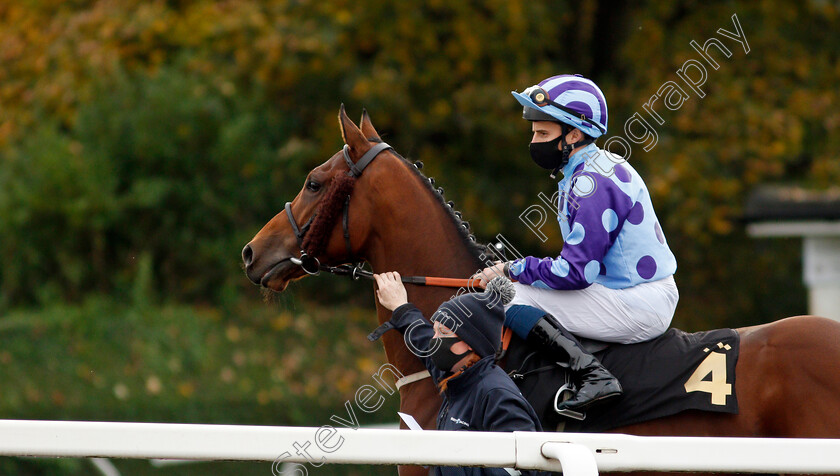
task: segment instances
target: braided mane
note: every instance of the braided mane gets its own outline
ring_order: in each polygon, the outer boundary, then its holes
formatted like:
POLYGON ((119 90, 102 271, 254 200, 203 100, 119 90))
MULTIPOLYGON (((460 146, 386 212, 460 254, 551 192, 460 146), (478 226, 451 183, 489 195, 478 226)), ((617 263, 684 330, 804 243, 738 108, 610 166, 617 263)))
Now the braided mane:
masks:
MULTIPOLYGON (((320 256, 325 250, 330 235, 342 212, 345 201, 351 194, 356 182, 356 178, 342 173, 335 177, 318 207, 315 218, 302 244, 303 250, 310 256, 320 256)), ((474 235, 469 233, 470 223, 463 220, 461 212, 455 210, 453 202, 444 200, 443 188, 434 188, 435 180, 424 175, 420 170, 422 162, 412 163, 391 148, 392 153, 402 160, 432 194, 436 197, 457 230, 462 243, 474 259, 477 271, 485 266, 485 262, 490 260, 487 251, 487 246, 478 244, 474 235)), ((375 138, 367 139, 375 143, 382 143, 381 139, 375 138)))
MULTIPOLYGON (((405 162, 430 192, 437 198, 439 203, 446 211, 458 231, 458 234, 463 244, 474 259, 477 270, 486 266, 488 261, 492 261, 493 252, 488 252, 489 245, 484 245, 477 243, 475 236, 469 232, 470 228, 469 222, 462 218, 462 213, 454 209, 454 202, 445 200, 443 187, 435 188, 435 178, 427 177, 420 171, 423 165, 420 161, 412 163, 407 159, 392 149, 394 154, 405 162)), ((373 142, 383 142, 378 139, 368 139, 373 142)))

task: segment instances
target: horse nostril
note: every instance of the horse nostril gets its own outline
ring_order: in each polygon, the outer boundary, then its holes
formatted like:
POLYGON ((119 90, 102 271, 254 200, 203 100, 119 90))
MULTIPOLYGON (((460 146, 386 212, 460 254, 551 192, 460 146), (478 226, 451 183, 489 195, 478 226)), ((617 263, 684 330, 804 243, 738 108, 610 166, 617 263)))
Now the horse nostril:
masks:
POLYGON ((253 257, 253 253, 252 248, 249 246, 251 245, 247 245, 243 248, 242 253, 242 258, 244 263, 246 267, 250 267, 252 263, 253 257))

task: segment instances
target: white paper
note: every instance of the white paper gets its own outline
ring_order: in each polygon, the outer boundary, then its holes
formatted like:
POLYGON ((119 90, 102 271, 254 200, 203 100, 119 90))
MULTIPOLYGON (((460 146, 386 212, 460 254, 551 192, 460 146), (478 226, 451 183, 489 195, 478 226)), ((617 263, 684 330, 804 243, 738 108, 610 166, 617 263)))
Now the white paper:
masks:
POLYGON ((418 423, 412 415, 400 412, 397 412, 403 422, 407 425, 410 430, 424 430, 418 423))

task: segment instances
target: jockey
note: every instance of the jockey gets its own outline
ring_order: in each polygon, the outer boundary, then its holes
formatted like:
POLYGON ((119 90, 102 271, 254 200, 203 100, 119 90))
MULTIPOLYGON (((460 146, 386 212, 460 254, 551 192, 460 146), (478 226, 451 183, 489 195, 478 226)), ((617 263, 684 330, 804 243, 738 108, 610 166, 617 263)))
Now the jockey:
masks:
POLYGON ((559 170, 564 175, 558 184, 557 213, 564 244, 558 257, 527 257, 494 265, 477 274, 477 278, 505 275, 516 281, 516 298, 506 306, 506 325, 527 341, 556 354, 568 355, 571 368, 578 373, 582 385, 576 394, 559 408, 579 411, 596 402, 622 394, 619 382, 597 359, 582 348, 574 336, 616 343, 636 343, 659 337, 669 327, 678 301, 678 291, 673 277, 677 262, 669 248, 653 208, 648 190, 642 178, 626 160, 596 146, 595 140, 607 132, 607 107, 604 95, 595 83, 579 75, 558 75, 520 92, 511 92, 524 107, 523 118, 531 122, 533 134, 529 154, 538 166, 552 171, 552 179, 559 170))

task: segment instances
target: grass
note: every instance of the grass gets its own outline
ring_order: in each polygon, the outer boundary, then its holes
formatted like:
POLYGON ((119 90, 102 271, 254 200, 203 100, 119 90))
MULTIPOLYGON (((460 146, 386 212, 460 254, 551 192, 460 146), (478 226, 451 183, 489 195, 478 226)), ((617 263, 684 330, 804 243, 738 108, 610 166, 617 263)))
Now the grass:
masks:
MULTIPOLYGON (((215 308, 177 305, 127 305, 99 295, 79 305, 62 304, 43 309, 14 311, 0 318, 0 419, 74 420, 318 426, 328 423, 331 414, 345 415, 344 405, 361 385, 374 383, 372 376, 386 360, 380 344, 369 343, 364 337, 377 324, 372 310, 361 308, 329 308, 307 302, 304 313, 278 304, 244 304, 228 314, 215 308)), ((122 474, 186 475, 271 474, 271 463, 195 463, 154 469, 147 461, 117 460, 113 462, 122 474)), ((0 458, 0 474, 47 474, 68 475, 97 474, 88 460, 0 458)), ((398 396, 387 396, 385 406, 371 414, 356 412, 361 425, 397 422, 398 396)), ((320 468, 308 467, 308 474, 394 474, 394 467, 347 467, 326 465, 320 468)))

